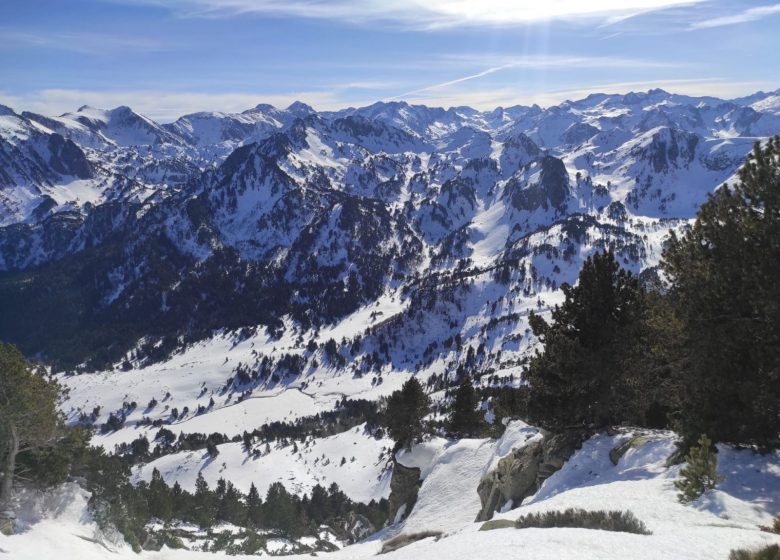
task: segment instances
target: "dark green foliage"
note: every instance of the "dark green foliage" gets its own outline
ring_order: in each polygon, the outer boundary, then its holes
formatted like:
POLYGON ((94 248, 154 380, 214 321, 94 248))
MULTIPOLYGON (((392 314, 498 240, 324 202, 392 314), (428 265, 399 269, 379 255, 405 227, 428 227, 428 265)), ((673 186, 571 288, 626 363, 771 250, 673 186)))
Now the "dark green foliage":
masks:
POLYGON ((580 528, 632 533, 643 535, 652 534, 647 529, 644 523, 636 518, 631 511, 592 511, 576 508, 570 508, 563 511, 551 511, 540 513, 533 513, 523 516, 516 520, 515 527, 519 529, 530 528, 580 528))
POLYGON ((202 472, 199 472, 196 480, 195 491, 193 498, 193 520, 200 526, 204 528, 211 527, 215 523, 217 516, 217 500, 214 494, 209 488, 208 484, 203 477, 202 472))
POLYGON ((525 375, 530 385, 529 414, 531 421, 552 430, 575 426, 603 427, 621 420, 627 407, 626 385, 630 375, 632 352, 638 342, 645 310, 644 293, 635 276, 620 268, 611 251, 596 254, 586 260, 576 286, 562 285, 566 301, 552 311, 552 323, 548 325, 541 317, 531 313, 529 320, 533 333, 541 339, 545 348, 531 359, 525 375))
POLYGON ((281 483, 275 482, 269 487, 263 508, 273 514, 266 519, 267 526, 273 528, 278 529, 288 534, 293 537, 300 537, 302 528, 299 517, 300 500, 296 496, 289 494, 281 483))
POLYGON ((216 490, 217 506, 217 519, 226 521, 238 526, 246 526, 247 522, 247 509, 244 500, 244 496, 235 488, 231 482, 226 482, 221 478, 218 482, 216 490))
POLYGON ((253 531, 248 531, 245 540, 240 544, 240 554, 253 555, 266 547, 266 541, 265 537, 253 531))
POLYGON ((247 519, 250 524, 255 527, 261 527, 263 524, 263 511, 262 507, 263 505, 262 500, 256 487, 253 482, 250 487, 246 500, 247 506, 247 519))
POLYGON ((13 345, 0 343, 0 517, 12 510, 13 488, 14 478, 19 475, 18 468, 26 463, 50 482, 56 482, 62 466, 59 454, 50 452, 61 434, 61 421, 57 406, 59 387, 55 382, 44 377, 43 372, 33 370, 18 350, 13 345), (55 470, 52 474, 34 466, 36 457, 46 462, 55 470), (33 454, 25 460, 19 456, 27 452, 33 454))
POLYGON ((169 521, 173 515, 174 505, 172 492, 163 479, 158 469, 154 468, 151 479, 149 483, 149 489, 147 498, 150 515, 163 521, 169 521))
POLYGON ((45 487, 56 485, 66 481, 73 468, 74 463, 89 445, 90 432, 82 426, 59 428, 57 440, 51 445, 40 448, 31 448, 21 451, 17 457, 17 468, 26 481, 45 487))
POLYGON ((491 409, 494 416, 494 420, 490 430, 492 436, 499 437, 503 433, 505 419, 519 418, 524 419, 528 419, 528 397, 529 391, 527 386, 515 387, 480 387, 477 392, 479 400, 490 398, 491 409))
POLYGON ((476 393, 469 375, 465 375, 457 388, 452 406, 449 425, 449 431, 452 433, 462 437, 474 436, 479 434, 484 426, 484 420, 481 411, 477 410, 478 404, 476 393))
POLYGON ((775 517, 774 521, 773 521, 772 525, 768 526, 762 526, 761 529, 763 531, 780 535, 780 517, 775 517))
POLYGON ((780 560, 780 546, 776 545, 770 545, 764 548, 755 550, 749 550, 741 549, 730 551, 729 560, 780 560))
POLYGON ((681 354, 678 360, 678 386, 679 428, 688 446, 703 432, 717 442, 752 443, 765 448, 777 446, 780 424, 780 265, 780 137, 775 137, 763 149, 757 145, 739 175, 740 180, 735 186, 719 188, 700 209, 694 226, 681 236, 672 235, 664 254, 662 267, 670 282, 669 295, 674 313, 681 326, 681 354))
POLYGON ((405 448, 410 449, 413 444, 422 440, 424 430, 423 419, 428 414, 429 404, 429 399, 420 383, 414 376, 404 383, 401 389, 392 393, 388 400, 382 424, 387 428, 389 436, 395 440, 397 448, 405 448))
POLYGON ((717 483, 724 478, 717 475, 717 456, 711 441, 703 434, 698 441, 698 445, 691 448, 686 458, 687 464, 680 471, 681 479, 675 482, 675 488, 679 490, 678 498, 681 503, 689 503, 697 499, 709 490, 714 489, 717 483))

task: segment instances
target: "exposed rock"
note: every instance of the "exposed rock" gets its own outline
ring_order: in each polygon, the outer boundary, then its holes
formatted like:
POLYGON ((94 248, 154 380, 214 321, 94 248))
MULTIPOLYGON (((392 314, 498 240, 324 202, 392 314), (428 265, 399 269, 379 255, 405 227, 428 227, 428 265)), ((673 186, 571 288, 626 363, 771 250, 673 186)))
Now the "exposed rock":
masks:
POLYGON ((516 523, 512 520, 506 519, 497 519, 495 520, 489 520, 482 524, 479 530, 482 531, 488 531, 497 529, 510 528, 514 528, 516 523))
POLYGON ((413 467, 407 467, 399 463, 394 458, 393 463, 393 471, 391 481, 391 491, 389 499, 389 523, 393 524, 408 516, 416 502, 421 482, 420 478, 421 472, 419 468, 413 467), (397 519, 400 513, 401 518, 397 519))
POLYGON ((400 534, 384 543, 380 552, 382 554, 394 551, 404 547, 417 541, 432 537, 437 539, 443 534, 438 531, 423 531, 423 532, 407 534, 405 533, 400 534))
POLYGON ((5 518, 0 518, 0 533, 7 536, 13 535, 15 531, 14 520, 5 518))
POLYGON ((482 508, 475 521, 485 521, 491 518, 494 512, 498 510, 511 500, 515 503, 521 502, 523 498, 533 493, 537 488, 537 480, 538 470, 543 454, 543 441, 534 441, 518 449, 513 450, 510 454, 499 461, 495 470, 483 478, 478 487, 482 508))
POLYGON ((615 466, 630 448, 637 448, 650 441, 650 437, 638 435, 632 438, 610 450, 609 455, 611 461, 615 466))
POLYGON ((513 505, 518 505, 527 497, 535 493, 544 481, 561 467, 581 445, 587 435, 583 431, 573 430, 558 434, 545 434, 541 441, 535 441, 514 450, 508 455, 500 460, 495 470, 484 477, 478 487, 482 507, 475 521, 485 521, 491 519, 494 513, 511 501, 513 505))
POLYGON ((507 182, 504 191, 514 207, 519 210, 534 211, 540 208, 547 210, 551 208, 561 210, 569 194, 569 179, 564 163, 560 159, 546 155, 538 158, 524 168, 524 173, 517 174, 507 182), (536 177, 533 181, 529 182, 529 177, 536 177))
POLYGON ((576 430, 571 430, 556 434, 545 434, 543 441, 543 457, 542 462, 539 466, 538 473, 537 487, 541 485, 547 478, 560 469, 576 450, 580 448, 587 435, 584 431, 576 430))
POLYGON ((370 520, 363 515, 350 511, 335 524, 332 528, 340 539, 352 544, 376 532, 376 528, 370 520))

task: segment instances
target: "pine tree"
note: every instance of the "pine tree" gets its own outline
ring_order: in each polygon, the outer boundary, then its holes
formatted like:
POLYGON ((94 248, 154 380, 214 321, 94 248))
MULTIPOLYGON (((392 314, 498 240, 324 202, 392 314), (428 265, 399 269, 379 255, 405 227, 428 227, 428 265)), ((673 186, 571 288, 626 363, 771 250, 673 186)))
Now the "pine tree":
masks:
POLYGON ((189 514, 187 501, 189 494, 185 494, 178 481, 176 481, 171 489, 172 516, 177 519, 186 519, 189 514))
POLYGON ((689 503, 697 499, 709 490, 714 489, 717 483, 724 479, 717 474, 717 456, 713 449, 712 443, 706 435, 701 435, 698 441, 698 445, 691 448, 686 458, 687 465, 680 469, 681 480, 675 481, 675 486, 680 492, 677 497, 681 503, 689 503))
POLYGON ((263 523, 262 510, 263 503, 256 486, 252 482, 247 498, 247 515, 250 522, 256 527, 261 527, 263 523))
POLYGON ((422 440, 424 428, 423 419, 428 413, 429 399, 420 383, 414 376, 404 383, 401 389, 392 393, 388 400, 387 407, 383 418, 384 424, 391 438, 396 441, 396 447, 410 449, 413 444, 422 440))
POLYGON ((196 522, 203 528, 208 528, 214 525, 217 512, 215 494, 210 489, 201 472, 199 472, 196 479, 195 492, 193 498, 194 511, 193 516, 196 522))
POLYGON ((8 530, 9 523, 3 520, 13 519, 13 485, 17 472, 17 459, 19 454, 25 451, 45 448, 53 444, 61 426, 60 417, 56 407, 59 390, 57 384, 44 378, 41 374, 34 372, 19 351, 13 345, 0 343, 0 530, 8 530))
POLYGON ((231 482, 226 482, 223 493, 217 492, 219 501, 218 508, 217 519, 241 526, 245 525, 247 518, 247 511, 246 507, 242 501, 242 496, 231 482))
POLYGON ((751 443, 767 449, 780 444, 780 331, 780 172, 780 137, 774 137, 763 149, 757 144, 739 174, 739 182, 732 187, 724 186, 716 191, 700 209, 693 227, 681 236, 672 234, 663 256, 662 267, 670 283, 669 294, 672 309, 681 326, 681 352, 678 359, 679 429, 689 447, 700 433, 706 433, 716 441, 751 443))
POLYGON ((302 534, 303 526, 302 521, 299 517, 298 509, 295 498, 289 494, 283 485, 279 482, 274 482, 268 489, 264 506, 264 516, 269 527, 280 529, 292 537, 296 537, 302 534))
POLYGON ((621 420, 630 400, 627 395, 626 381, 633 349, 637 344, 645 311, 645 297, 636 277, 620 267, 610 250, 588 258, 584 264, 575 287, 565 284, 561 285, 565 298, 564 303, 552 310, 552 325, 536 314, 530 313, 529 322, 533 332, 543 342, 543 349, 531 359, 525 375, 529 383, 529 414, 531 421, 550 429, 577 427, 601 428, 621 420))
POLYGON ((152 516, 164 521, 168 521, 172 518, 173 512, 173 499, 169 488, 162 477, 160 471, 154 467, 149 485, 148 496, 148 505, 150 513, 152 516))
POLYGON ((477 408, 478 404, 476 394, 471 379, 468 375, 464 375, 455 394, 449 425, 449 430, 454 434, 464 437, 472 436, 478 434, 484 423, 482 416, 477 408))

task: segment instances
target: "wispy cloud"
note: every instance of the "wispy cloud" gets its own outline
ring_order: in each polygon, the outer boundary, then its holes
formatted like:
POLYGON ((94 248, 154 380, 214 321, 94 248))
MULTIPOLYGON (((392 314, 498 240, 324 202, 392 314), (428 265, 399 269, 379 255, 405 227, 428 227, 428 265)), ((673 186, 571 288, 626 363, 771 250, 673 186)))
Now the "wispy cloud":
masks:
POLYGON ((171 48, 168 43, 157 38, 138 36, 129 37, 100 33, 78 32, 72 32, 53 33, 49 32, 12 30, 5 28, 0 28, 0 50, 5 50, 21 47, 27 47, 63 50, 98 56, 106 55, 110 53, 132 51, 137 52, 158 52, 171 48))
POLYGON ((494 65, 478 72, 446 81, 417 88, 398 95, 394 98, 403 98, 416 94, 433 90, 449 88, 456 85, 488 76, 504 70, 515 69, 543 70, 547 69, 596 68, 608 68, 612 69, 627 68, 633 69, 642 68, 663 68, 678 67, 678 64, 639 59, 632 59, 617 57, 583 57, 561 56, 526 56, 522 57, 479 55, 453 55, 446 57, 441 57, 445 60, 452 60, 462 63, 472 64, 490 59, 494 60, 494 65))
POLYGON ((758 20, 771 15, 780 13, 780 4, 768 5, 751 8, 735 14, 708 19, 691 24, 690 28, 694 29, 711 28, 738 24, 758 20))
POLYGON ((174 10, 179 15, 193 17, 223 17, 250 13, 336 20, 357 23, 381 22, 398 24, 405 27, 424 29, 447 28, 468 25, 511 25, 556 20, 588 19, 613 20, 672 7, 699 3, 705 0, 547 0, 543 2, 526 2, 515 0, 482 0, 478 2, 462 0, 315 0, 109 0, 116 2, 150 4, 174 10))

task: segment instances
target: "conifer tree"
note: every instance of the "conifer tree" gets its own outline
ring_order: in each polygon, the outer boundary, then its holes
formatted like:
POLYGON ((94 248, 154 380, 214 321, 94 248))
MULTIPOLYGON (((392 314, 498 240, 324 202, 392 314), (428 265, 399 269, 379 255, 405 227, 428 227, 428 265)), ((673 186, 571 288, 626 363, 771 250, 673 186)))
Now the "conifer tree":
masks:
POLYGON ((768 449, 780 444, 780 263, 780 137, 774 137, 762 148, 758 143, 739 174, 739 182, 732 187, 722 186, 702 205, 692 228, 680 236, 672 234, 663 256, 662 267, 670 283, 669 294, 672 308, 681 326, 681 354, 678 360, 678 387, 679 429, 689 447, 702 432, 716 441, 755 444, 768 449))
POLYGON ((299 536, 302 532, 302 521, 299 517, 295 499, 291 496, 280 482, 275 482, 269 487, 264 505, 265 517, 268 526, 279 529, 294 537, 299 536))
POLYGON ((590 256, 584 264, 576 286, 561 285, 566 300, 552 311, 552 324, 548 323, 538 315, 531 313, 529 320, 533 333, 543 342, 543 349, 532 358, 525 373, 529 385, 529 414, 531 421, 550 429, 573 427, 601 428, 620 420, 628 402, 625 387, 632 348, 636 346, 645 311, 644 294, 635 276, 620 267, 610 250, 590 256))
POLYGON ((675 481, 675 486, 680 492, 677 497, 681 503, 689 503, 697 499, 709 490, 714 489, 717 483, 724 479, 717 474, 717 456, 713 449, 712 443, 706 435, 701 435, 698 441, 698 445, 691 448, 686 458, 687 465, 680 469, 681 480, 675 481))
POLYGON ((464 437, 472 436, 478 434, 484 422, 482 416, 477 408, 478 404, 476 394, 471 379, 468 375, 464 375, 456 391, 449 423, 449 430, 454 434, 464 437))
POLYGON ((193 516, 195 520, 201 527, 206 528, 213 526, 215 522, 217 513, 215 494, 210 489, 201 472, 199 472, 196 479, 195 492, 193 498, 193 505, 194 507, 193 516))
POLYGON ((61 424, 56 406, 59 390, 57 385, 32 370, 20 352, 13 345, 0 343, 0 530, 8 530, 7 520, 13 518, 13 486, 16 475, 18 455, 24 451, 44 448, 54 444, 61 424))
POLYGON ((262 507, 263 503, 256 486, 252 482, 247 497, 247 515, 250 522, 256 527, 261 527, 263 522, 262 515, 262 507))
POLYGON ((389 434, 396 442, 396 447, 410 449, 414 443, 421 442, 424 430, 423 419, 428 413, 429 399, 417 378, 412 377, 404 383, 401 389, 392 393, 388 400, 387 407, 383 419, 389 434))
POLYGON ((162 477, 160 471, 154 467, 149 485, 148 502, 149 511, 151 515, 164 521, 168 521, 172 518, 173 512, 173 499, 169 488, 162 477))

